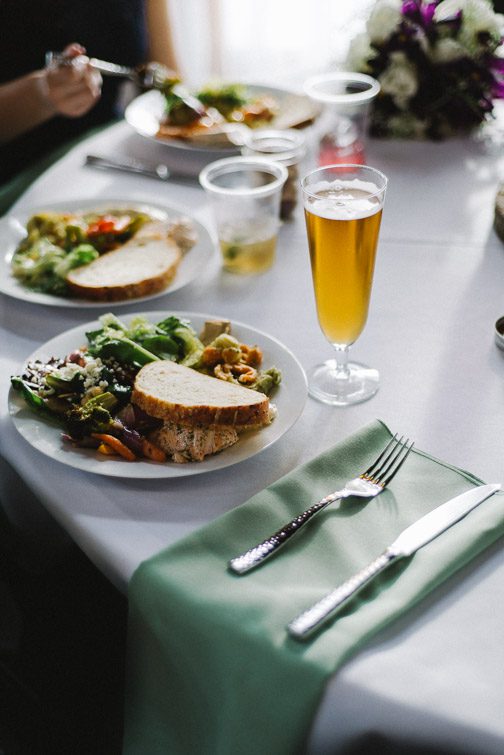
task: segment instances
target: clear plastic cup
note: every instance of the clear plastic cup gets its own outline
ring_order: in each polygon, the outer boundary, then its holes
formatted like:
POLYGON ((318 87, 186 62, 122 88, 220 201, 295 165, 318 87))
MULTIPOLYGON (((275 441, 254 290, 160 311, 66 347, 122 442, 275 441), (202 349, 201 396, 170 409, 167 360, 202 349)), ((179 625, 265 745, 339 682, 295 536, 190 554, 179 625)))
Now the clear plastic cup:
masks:
POLYGON ((209 197, 217 230, 224 268, 230 272, 246 274, 263 272, 271 267, 275 258, 277 238, 280 222, 280 205, 282 190, 288 176, 287 167, 273 160, 250 157, 230 157, 210 163, 199 173, 199 181, 209 197))
POLYGON ((300 182, 299 166, 306 153, 305 137, 300 131, 293 129, 278 130, 268 129, 260 129, 255 131, 250 130, 244 136, 244 144, 242 148, 242 155, 260 157, 274 160, 284 165, 288 170, 288 177, 283 187, 280 209, 280 217, 284 220, 290 219, 297 204, 298 194, 298 186, 300 182))
POLYGON ((322 166, 335 164, 362 164, 366 162, 365 150, 368 126, 368 116, 371 103, 380 91, 380 84, 376 79, 365 74, 349 72, 334 72, 313 77, 307 80, 304 85, 304 90, 312 100, 324 106, 323 111, 317 122, 319 145, 318 165, 322 166))

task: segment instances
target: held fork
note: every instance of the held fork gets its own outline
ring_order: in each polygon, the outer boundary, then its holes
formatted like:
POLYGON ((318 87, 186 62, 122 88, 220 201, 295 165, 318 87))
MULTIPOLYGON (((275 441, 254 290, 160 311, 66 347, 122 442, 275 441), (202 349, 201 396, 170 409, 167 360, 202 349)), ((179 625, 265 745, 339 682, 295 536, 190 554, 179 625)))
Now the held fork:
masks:
POLYGON ((258 566, 271 556, 317 514, 335 501, 351 496, 366 498, 373 498, 383 491, 395 476, 412 450, 414 443, 403 437, 398 438, 396 433, 384 449, 367 470, 357 477, 348 481, 341 490, 332 492, 303 512, 265 540, 242 554, 230 560, 228 566, 235 573, 241 575, 258 566))

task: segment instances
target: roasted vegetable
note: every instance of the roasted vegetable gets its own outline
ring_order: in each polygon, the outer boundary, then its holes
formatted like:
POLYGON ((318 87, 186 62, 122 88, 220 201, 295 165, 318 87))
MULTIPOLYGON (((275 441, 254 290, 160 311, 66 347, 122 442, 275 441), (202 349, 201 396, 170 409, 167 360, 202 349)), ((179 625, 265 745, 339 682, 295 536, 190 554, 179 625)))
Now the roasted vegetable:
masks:
POLYGON ((134 461, 136 457, 132 450, 116 437, 106 433, 92 433, 90 436, 102 442, 98 448, 101 453, 109 454, 109 449, 111 449, 113 453, 117 454, 130 461, 134 461))
POLYGON ((29 386, 27 382, 18 376, 11 377, 11 384, 13 388, 21 393, 28 407, 38 413, 43 414, 45 419, 50 419, 60 423, 61 421, 57 414, 52 411, 47 405, 46 401, 42 398, 29 386))
POLYGON ((75 406, 66 414, 65 423, 68 431, 72 438, 79 439, 97 433, 106 433, 111 427, 113 423, 113 418, 111 412, 117 405, 117 399, 109 392, 105 392, 90 399, 82 406, 75 406))

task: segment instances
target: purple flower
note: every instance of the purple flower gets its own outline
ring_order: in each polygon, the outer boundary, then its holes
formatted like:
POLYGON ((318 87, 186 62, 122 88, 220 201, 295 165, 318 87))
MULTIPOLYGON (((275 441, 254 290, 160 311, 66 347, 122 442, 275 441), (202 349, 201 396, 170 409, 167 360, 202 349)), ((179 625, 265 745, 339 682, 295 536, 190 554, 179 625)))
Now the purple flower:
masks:
POLYGON ((431 25, 433 21, 434 15, 438 2, 432 2, 425 5, 421 7, 421 10, 424 27, 426 28, 431 25))
POLYGON ((432 25, 435 11, 440 0, 435 0, 429 3, 423 4, 422 0, 404 0, 401 11, 402 15, 411 22, 418 25, 426 30, 432 25))
POLYGON ((492 88, 492 94, 494 98, 499 99, 504 99, 504 81, 498 81, 496 80, 492 88))
POLYGON ((492 56, 489 61, 489 66, 492 71, 504 74, 504 58, 496 57, 497 56, 492 56))
POLYGON ((428 138, 441 139, 456 133, 469 132, 486 120, 493 110, 493 100, 504 99, 504 57, 497 57, 496 24, 489 23, 489 29, 481 28, 473 50, 469 50, 460 34, 463 20, 463 11, 460 7, 441 19, 436 17, 436 10, 441 0, 402 0, 400 21, 395 20, 396 27, 383 39, 373 42, 374 54, 367 59, 367 72, 379 80, 385 77, 388 83, 373 105, 371 130, 380 136, 396 133, 400 135, 422 133, 428 138), (402 103, 398 102, 397 86, 389 80, 392 66, 397 67, 401 61, 416 81, 416 90, 402 103))
POLYGON ((500 99, 504 99, 504 59, 496 56, 488 56, 488 66, 492 80, 492 84, 491 88, 493 97, 500 99))
POLYGON ((417 0, 405 0, 402 5, 401 11, 402 15, 416 21, 420 14, 419 8, 417 0))

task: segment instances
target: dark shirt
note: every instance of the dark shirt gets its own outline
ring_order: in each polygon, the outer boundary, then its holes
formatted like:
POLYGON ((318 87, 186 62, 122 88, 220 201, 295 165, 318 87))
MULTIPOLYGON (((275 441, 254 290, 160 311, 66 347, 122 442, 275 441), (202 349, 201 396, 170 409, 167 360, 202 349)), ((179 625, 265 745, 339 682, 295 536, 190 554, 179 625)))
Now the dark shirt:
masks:
MULTIPOLYGON (((88 55, 121 64, 134 66, 146 61, 148 52, 144 4, 143 0, 0 0, 0 83, 4 83, 44 67, 46 51, 62 51, 70 42, 78 42, 86 48, 88 55)), ((117 79, 104 77, 102 95, 97 104, 84 116, 77 118, 56 117, 7 144, 0 147, 0 181, 5 181, 56 147, 90 129, 121 116, 118 107, 118 93, 121 82, 117 79)))

